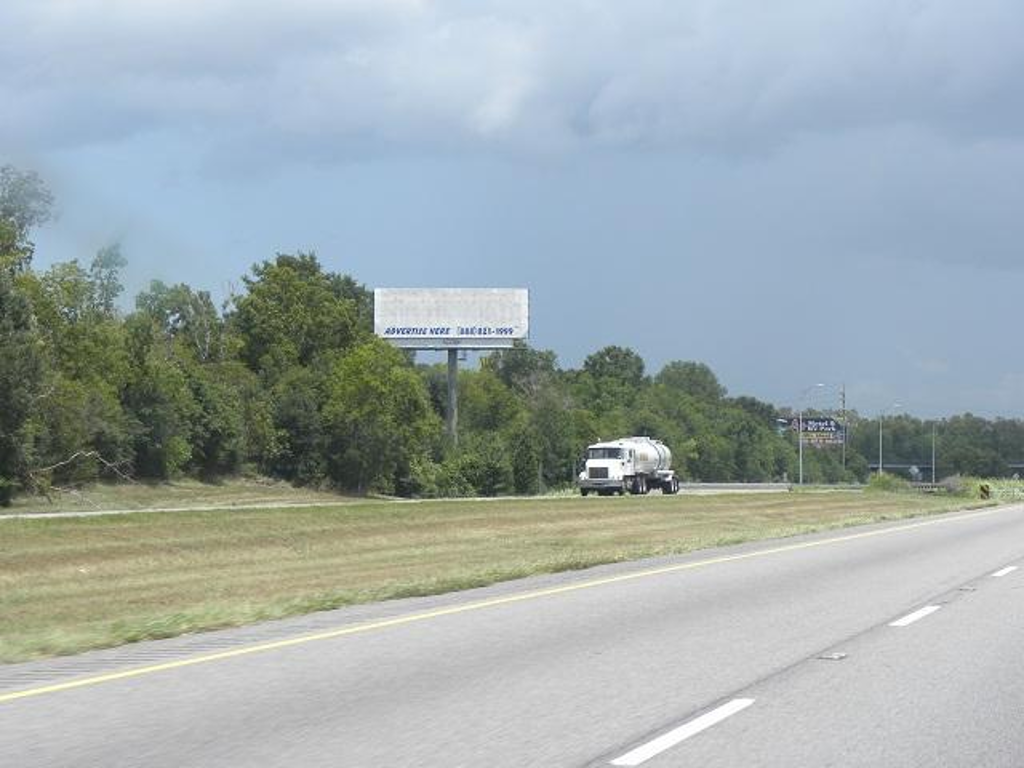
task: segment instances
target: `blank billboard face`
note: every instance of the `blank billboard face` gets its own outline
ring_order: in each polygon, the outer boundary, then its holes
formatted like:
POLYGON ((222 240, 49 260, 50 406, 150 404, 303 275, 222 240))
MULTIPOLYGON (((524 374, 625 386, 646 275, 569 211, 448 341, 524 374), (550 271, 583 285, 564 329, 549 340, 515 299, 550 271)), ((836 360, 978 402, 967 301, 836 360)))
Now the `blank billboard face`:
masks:
POLYGON ((424 349, 466 348, 479 349, 510 347, 515 339, 527 339, 529 328, 529 298, 527 289, 469 288, 418 289, 382 288, 374 290, 374 329, 376 334, 401 347, 424 349))

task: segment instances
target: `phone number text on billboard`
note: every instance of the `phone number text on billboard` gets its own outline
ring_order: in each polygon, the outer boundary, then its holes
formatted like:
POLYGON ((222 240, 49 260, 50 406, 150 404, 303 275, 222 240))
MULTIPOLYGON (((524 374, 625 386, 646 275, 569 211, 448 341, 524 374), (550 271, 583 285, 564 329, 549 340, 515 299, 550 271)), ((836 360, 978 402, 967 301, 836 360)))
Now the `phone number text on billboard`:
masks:
POLYGON ((516 329, 510 326, 498 327, 469 325, 452 327, 448 326, 422 327, 400 327, 394 326, 385 328, 382 335, 386 337, 419 337, 423 338, 442 337, 472 338, 479 337, 515 337, 516 329))

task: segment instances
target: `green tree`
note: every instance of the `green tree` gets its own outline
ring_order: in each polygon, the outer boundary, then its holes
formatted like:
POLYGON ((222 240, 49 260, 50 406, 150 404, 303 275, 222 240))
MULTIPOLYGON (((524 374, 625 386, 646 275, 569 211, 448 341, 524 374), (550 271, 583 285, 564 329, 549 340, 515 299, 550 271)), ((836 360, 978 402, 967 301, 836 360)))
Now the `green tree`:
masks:
POLYGON ((425 454, 433 438, 440 430, 440 422, 432 410, 425 387, 402 353, 384 341, 372 337, 340 358, 332 367, 323 414, 330 437, 330 475, 340 485, 361 491, 370 490, 393 492, 399 483, 410 476, 412 459, 425 454))
POLYGON ((637 403, 636 410, 638 418, 635 424, 641 434, 647 434, 663 441, 673 453, 673 466, 682 477, 693 476, 694 464, 698 458, 697 435, 705 423, 697 402, 692 398, 660 384, 654 384, 643 392, 637 403))
POLYGON ((32 276, 23 277, 22 282, 32 293, 38 319, 57 367, 67 376, 92 385, 108 380, 116 390, 123 384, 126 364, 122 321, 99 298, 97 286, 89 273, 75 261, 55 265, 36 279, 32 276))
POLYGON ((557 359, 554 352, 534 350, 520 340, 516 340, 510 349, 496 351, 481 360, 481 368, 494 373, 504 384, 521 397, 533 397, 557 375, 557 359))
POLYGON ((99 250, 90 265, 90 280, 92 287, 92 301, 96 311, 109 316, 114 315, 116 310, 115 303, 117 298, 123 291, 123 286, 120 280, 120 272, 128 263, 122 253, 120 244, 116 243, 99 250))
POLYGON ((512 460, 506 447, 501 441, 497 441, 481 434, 466 437, 446 463, 451 466, 469 490, 476 495, 491 497, 511 492, 514 488, 514 470, 512 460))
MULTIPOLYGON (((93 479, 109 467, 131 462, 133 426, 121 407, 120 396, 128 378, 128 364, 123 323, 110 303, 103 301, 93 272, 87 272, 75 261, 55 265, 40 275, 28 270, 18 275, 18 282, 31 297, 49 371, 45 407, 38 408, 32 417, 37 432, 36 455, 39 464, 54 467, 46 476, 45 482, 78 482, 93 479), (97 453, 101 460, 71 460, 76 456, 97 453)), ((116 282, 116 272, 112 269, 105 274, 108 281, 116 282)))
POLYGON ((0 268, 21 271, 29 268, 35 247, 29 238, 31 229, 48 221, 52 214, 53 196, 39 176, 33 172, 23 172, 10 165, 0 166, 0 268))
POLYGON ((280 377, 271 390, 271 413, 275 432, 270 444, 273 450, 264 455, 263 469, 269 473, 301 485, 318 485, 327 479, 328 436, 322 412, 326 398, 326 375, 308 368, 296 366, 289 369, 280 377))
POLYGON ((202 410, 193 393, 185 366, 162 342, 160 330, 150 317, 137 313, 127 319, 127 346, 130 362, 130 371, 123 397, 125 409, 136 425, 133 441, 136 471, 142 477, 164 479, 175 477, 186 471, 193 459, 193 438, 202 410))
POLYGON ((487 369, 476 371, 460 371, 459 376, 459 423, 460 433, 482 432, 495 434, 515 421, 521 412, 522 406, 513 393, 497 376, 487 369))
POLYGON ((507 446, 511 475, 512 490, 518 494, 534 494, 543 491, 543 442, 542 437, 527 415, 522 415, 508 427, 503 443, 507 446))
POLYGON ((727 390, 720 383, 714 373, 706 364, 692 361, 674 361, 665 365, 655 378, 655 382, 680 392, 688 394, 700 400, 713 401, 719 400, 725 396, 727 390))
POLYGON ((186 284, 168 286, 160 281, 151 281, 149 289, 139 294, 136 299, 137 310, 151 317, 156 324, 167 344, 180 343, 183 352, 191 356, 200 363, 219 362, 225 360, 228 356, 224 323, 207 291, 196 291, 186 284))
POLYGON ((573 479, 578 460, 586 446, 593 441, 598 434, 596 420, 590 411, 577 407, 568 391, 559 385, 552 385, 541 390, 531 401, 529 418, 532 431, 539 439, 538 452, 540 457, 543 486, 548 487, 562 486, 573 479))
POLYGON ((16 288, 14 281, 8 271, 0 270, 0 359, 3 363, 0 367, 0 505, 8 506, 17 485, 28 482, 31 459, 31 437, 25 430, 33 411, 38 409, 45 372, 42 342, 36 326, 31 304, 27 296, 16 288))
POLYGON ((742 396, 731 399, 730 404, 744 411, 758 422, 766 427, 773 428, 776 426, 779 415, 778 409, 770 403, 764 402, 749 396, 742 396))
POLYGON ((273 379, 294 365, 309 365, 322 355, 348 349, 359 337, 359 305, 345 293, 352 287, 343 280, 324 272, 314 254, 300 253, 296 255, 279 254, 274 261, 266 261, 254 267, 252 276, 244 279, 248 293, 235 299, 235 311, 232 319, 241 340, 241 358, 254 370, 268 372, 273 379))
POLYGON ((182 365, 190 391, 197 407, 190 431, 191 462, 202 478, 209 479, 238 472, 247 454, 245 420, 247 411, 245 401, 247 375, 253 375, 239 362, 228 362, 203 365, 196 363, 182 365))
POLYGON ((354 311, 355 324, 360 334, 369 335, 373 333, 374 311, 373 293, 349 275, 330 273, 329 276, 332 293, 337 297, 350 303, 354 311))
POLYGON ((583 370, 599 383, 611 382, 632 391, 638 390, 643 383, 644 373, 644 361, 637 353, 630 349, 617 346, 607 346, 587 357, 584 362, 583 370))
MULTIPOLYGON (((940 466, 943 470, 943 474, 958 474, 982 477, 993 477, 1004 476, 1009 473, 1006 465, 1009 457, 1000 455, 997 445, 995 428, 992 422, 968 413, 949 418, 941 428, 942 440, 942 449, 940 455, 940 466)), ((884 427, 889 428, 889 420, 884 427)))

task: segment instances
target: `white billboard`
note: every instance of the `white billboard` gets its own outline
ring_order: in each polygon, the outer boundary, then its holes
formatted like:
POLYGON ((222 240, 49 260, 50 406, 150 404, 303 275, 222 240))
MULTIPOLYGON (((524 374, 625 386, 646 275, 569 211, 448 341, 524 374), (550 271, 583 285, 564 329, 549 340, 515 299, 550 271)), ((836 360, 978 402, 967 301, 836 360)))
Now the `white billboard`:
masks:
POLYGON ((462 348, 479 349, 511 347, 514 340, 527 338, 529 329, 529 295, 527 289, 464 288, 417 289, 395 288, 374 289, 374 328, 377 335, 401 347, 423 349, 441 349, 462 348))

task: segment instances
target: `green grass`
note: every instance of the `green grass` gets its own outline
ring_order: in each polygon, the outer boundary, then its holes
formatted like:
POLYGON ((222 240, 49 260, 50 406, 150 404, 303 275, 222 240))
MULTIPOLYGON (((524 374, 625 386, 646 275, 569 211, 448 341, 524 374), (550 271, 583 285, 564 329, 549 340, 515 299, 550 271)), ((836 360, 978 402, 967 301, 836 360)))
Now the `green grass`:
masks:
POLYGON ((530 575, 860 524, 962 508, 965 500, 943 495, 808 492, 797 494, 600 498, 562 498, 410 503, 364 502, 311 507, 0 521, 0 660, 7 662, 67 653, 397 597, 440 593, 530 575))
POLYGON ((82 488, 54 491, 49 498, 29 495, 17 496, 11 508, 0 508, 0 516, 5 514, 86 511, 109 509, 141 509, 215 506, 219 507, 270 504, 318 503, 331 504, 354 499, 336 493, 296 488, 284 482, 262 479, 233 479, 220 483, 204 483, 194 480, 184 479, 171 482, 145 483, 93 484, 82 488))

